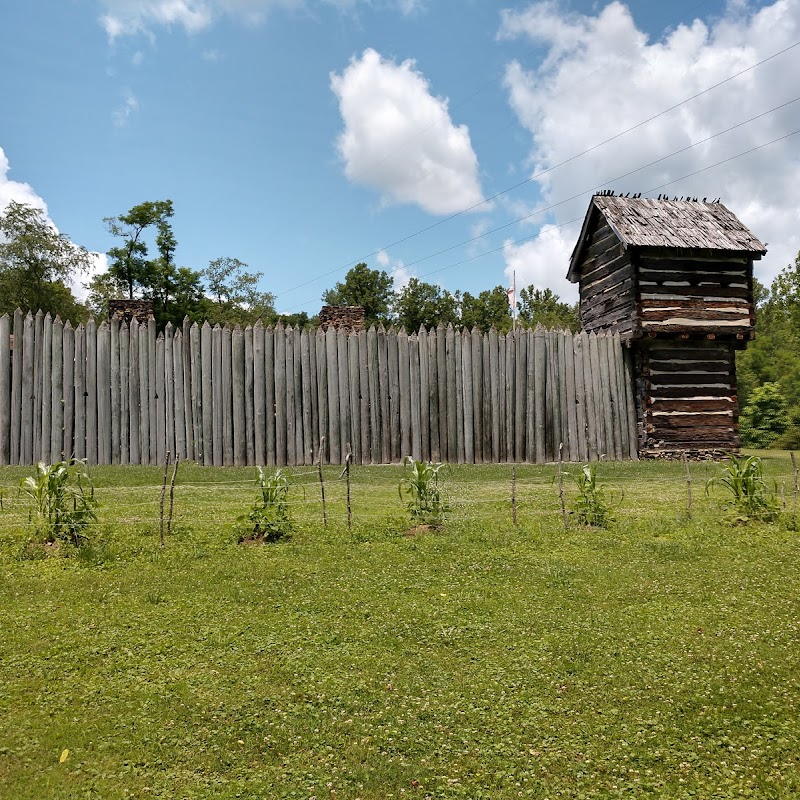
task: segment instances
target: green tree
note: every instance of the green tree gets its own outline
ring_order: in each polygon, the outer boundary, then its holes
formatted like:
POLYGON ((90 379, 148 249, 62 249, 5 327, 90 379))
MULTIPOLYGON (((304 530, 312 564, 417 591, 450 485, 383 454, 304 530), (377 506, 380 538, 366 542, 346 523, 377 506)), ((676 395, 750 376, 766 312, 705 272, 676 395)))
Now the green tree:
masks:
POLYGON ((753 390, 748 403, 743 410, 740 428, 743 440, 747 444, 754 447, 764 448, 769 446, 789 427, 789 418, 786 401, 777 383, 768 382, 753 390))
POLYGON ((72 243, 66 235, 58 233, 46 219, 43 211, 12 200, 0 218, 0 313, 12 313, 17 307, 33 311, 42 310, 77 322, 86 319, 88 313, 86 308, 76 300, 65 282, 87 271, 91 268, 91 257, 87 250, 72 243))
POLYGON ((348 271, 343 282, 338 283, 331 289, 326 290, 321 297, 325 304, 335 306, 362 306, 365 310, 365 322, 367 326, 391 322, 392 308, 396 298, 391 277, 384 271, 370 269, 366 263, 360 263, 348 271))
POLYGON ((565 328, 575 332, 579 330, 580 324, 577 304, 571 306, 567 303, 561 301, 558 295, 548 288, 543 290, 537 288, 532 284, 520 290, 518 305, 518 314, 520 321, 529 326, 535 326, 540 324, 547 328, 565 328))
POLYGON ((427 328, 434 327, 441 323, 445 325, 450 324, 459 325, 459 297, 436 285, 421 281, 417 278, 412 278, 400 292, 395 303, 395 311, 398 324, 409 332, 415 332, 422 326, 427 328))
POLYGON ((494 289, 481 291, 476 297, 466 291, 461 298, 461 324, 468 329, 476 327, 485 332, 494 326, 500 333, 506 333, 511 329, 512 323, 511 311, 508 301, 508 295, 505 287, 497 285, 494 289))
POLYGON ((214 299, 208 304, 208 315, 210 323, 250 325, 260 318, 266 323, 272 322, 276 316, 274 306, 274 295, 268 292, 259 291, 258 284, 264 273, 252 273, 247 271, 249 265, 235 258, 223 257, 210 262, 204 273, 208 289, 214 299))

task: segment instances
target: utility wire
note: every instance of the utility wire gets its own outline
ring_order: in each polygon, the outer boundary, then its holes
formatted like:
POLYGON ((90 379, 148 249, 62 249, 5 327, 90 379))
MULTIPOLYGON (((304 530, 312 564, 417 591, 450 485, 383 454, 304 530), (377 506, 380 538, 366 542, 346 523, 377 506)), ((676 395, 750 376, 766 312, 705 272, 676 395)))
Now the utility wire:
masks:
MULTIPOLYGON (((358 259, 333 269, 276 294, 277 298, 302 288, 360 262, 436 228, 538 179, 634 131, 733 80, 782 55, 800 45, 800 39, 790 45, 716 83, 653 115, 556 164, 549 167, 470 206, 452 214, 432 224, 381 247, 358 259)), ((308 301, 300 305, 306 305, 315 301, 308 301)))

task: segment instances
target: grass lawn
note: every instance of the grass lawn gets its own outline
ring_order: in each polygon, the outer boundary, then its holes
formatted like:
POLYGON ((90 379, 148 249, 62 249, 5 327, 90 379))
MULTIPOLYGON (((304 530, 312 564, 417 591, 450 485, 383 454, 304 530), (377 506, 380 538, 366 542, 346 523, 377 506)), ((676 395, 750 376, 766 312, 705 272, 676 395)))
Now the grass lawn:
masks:
POLYGON ((253 470, 179 467, 174 526, 163 551, 157 546, 161 470, 137 466, 92 469, 100 507, 90 546, 68 556, 28 544, 27 509, 14 490, 29 469, 0 468, 0 485, 7 486, 0 524, 0 797, 15 800, 59 798, 571 798, 608 797, 794 798, 800 795, 800 576, 800 538, 791 519, 791 465, 783 453, 765 455, 767 475, 787 487, 788 510, 776 523, 726 524, 723 496, 703 490, 716 465, 693 465, 694 514, 686 518, 686 484, 680 463, 600 464, 597 474, 618 500, 610 530, 563 529, 554 467, 518 466, 519 526, 510 522, 510 466, 455 467, 447 479, 453 511, 442 531, 412 534, 396 487, 403 471, 398 467, 353 468, 353 529, 348 531, 340 470, 326 469, 329 527, 323 528, 315 472, 299 467, 292 499, 296 530, 291 540, 260 546, 239 546, 233 521, 253 503, 253 470))

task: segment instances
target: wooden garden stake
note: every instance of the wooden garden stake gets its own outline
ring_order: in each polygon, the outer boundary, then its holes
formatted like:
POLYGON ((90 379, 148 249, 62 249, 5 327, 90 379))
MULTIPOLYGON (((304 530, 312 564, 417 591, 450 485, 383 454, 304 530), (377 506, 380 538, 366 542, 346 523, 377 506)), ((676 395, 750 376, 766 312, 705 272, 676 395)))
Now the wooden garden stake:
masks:
POLYGON ((568 528, 568 519, 565 502, 563 483, 563 472, 562 468, 563 452, 563 442, 559 444, 558 480, 560 500, 562 515, 565 528, 568 528))
POLYGON ((319 453, 317 462, 318 468, 318 475, 320 484, 321 492, 322 510, 324 527, 327 527, 326 503, 325 496, 324 481, 322 467, 322 459, 324 451, 324 447, 325 437, 321 437, 319 453))
POLYGON ((781 499, 782 509, 785 513, 786 507, 786 483, 784 479, 781 484, 781 499))
POLYGON ((692 481, 690 472, 688 459, 685 451, 683 454, 683 459, 685 468, 687 487, 687 516, 691 518, 692 508, 692 481))
POLYGON ((170 485, 169 508, 167 520, 166 531, 167 535, 170 535, 173 515, 174 501, 174 493, 176 477, 180 458, 178 455, 175 460, 170 485))
POLYGON ((516 465, 512 463, 512 474, 511 493, 512 515, 513 525, 516 527, 518 523, 517 520, 516 486, 516 465))
POLYGON ((348 529, 350 529, 352 520, 351 499, 351 491, 350 468, 352 460, 352 453, 351 444, 347 443, 347 451, 345 459, 345 466, 343 470, 343 475, 346 480, 347 521, 348 529))
POLYGON ((166 451, 164 474, 160 498, 160 545, 162 549, 165 547, 164 528, 164 505, 166 490, 168 475, 168 471, 170 459, 170 451, 166 451))
POLYGON ((796 514, 797 508, 798 486, 798 468, 794 452, 792 450, 790 453, 793 469, 793 515, 796 514))

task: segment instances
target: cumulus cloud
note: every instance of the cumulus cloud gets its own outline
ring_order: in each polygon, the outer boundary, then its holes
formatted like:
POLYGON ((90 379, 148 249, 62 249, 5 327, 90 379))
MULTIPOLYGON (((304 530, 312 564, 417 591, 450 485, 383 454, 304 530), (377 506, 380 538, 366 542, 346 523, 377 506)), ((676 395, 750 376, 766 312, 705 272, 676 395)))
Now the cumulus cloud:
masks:
MULTIPOLYGON (((0 213, 1 215, 12 201, 34 207, 42 210, 50 224, 57 230, 49 216, 46 202, 35 191, 28 183, 16 181, 9 178, 10 166, 8 159, 2 147, 0 147, 0 213)), ((90 273, 77 276, 68 284, 74 295, 78 300, 83 301, 88 294, 84 285, 96 274, 104 271, 107 267, 107 260, 105 254, 91 253, 92 259, 92 267, 90 273)))
MULTIPOLYGON (((315 5, 330 5, 345 11, 352 9, 360 2, 371 2, 375 0, 99 0, 104 11, 99 20, 111 42, 122 36, 152 35, 157 28, 181 28, 190 35, 209 28, 219 17, 229 16, 243 21, 248 24, 260 24, 272 10, 311 8, 315 5)), ((423 5, 422 0, 384 0, 378 4, 407 15, 417 12, 423 5)))
POLYGON ((112 119, 115 126, 120 127, 125 127, 134 113, 138 111, 139 107, 139 101, 132 92, 127 91, 123 104, 120 108, 112 112, 112 119))
POLYGON ((449 214, 481 202, 483 197, 478 178, 478 162, 472 147, 467 126, 455 126, 450 118, 447 100, 432 96, 427 81, 410 59, 399 64, 383 58, 374 49, 367 49, 360 58, 354 58, 342 74, 331 74, 331 88, 338 98, 345 129, 338 138, 338 148, 349 180, 379 191, 384 203, 416 204, 431 214, 449 214))
POLYGON ((379 268, 385 271, 389 274, 393 281, 394 290, 399 291, 406 286, 412 277, 416 277, 416 274, 407 268, 402 260, 392 258, 386 250, 380 250, 376 256, 376 261, 379 268))
POLYGON ((507 240, 504 244, 505 272, 509 287, 515 278, 518 290, 531 284, 540 289, 549 288, 567 302, 575 302, 578 298, 577 287, 566 280, 566 271, 574 241, 567 241, 561 229, 551 224, 545 224, 536 237, 519 245, 507 240))
MULTIPOLYGON (((520 122, 531 134, 531 170, 547 205, 579 193, 582 197, 558 207, 552 215, 559 224, 584 213, 592 190, 607 185, 621 192, 658 192, 662 188, 671 195, 720 197, 762 241, 770 242, 770 252, 757 268, 766 281, 791 261, 800 247, 800 209, 795 199, 800 177, 800 136, 791 137, 712 169, 704 168, 800 129, 800 103, 794 103, 699 145, 706 138, 793 99, 796 89, 785 77, 800 70, 800 47, 792 50, 575 159, 571 158, 795 43, 800 37, 800 1, 780 0, 754 11, 745 3, 731 3, 722 17, 709 25, 699 20, 678 26, 656 41, 638 29, 627 6, 615 0, 593 16, 562 11, 555 1, 546 0, 519 11, 504 11, 498 37, 527 39, 534 47, 532 63, 545 48, 546 57, 533 67, 515 60, 506 67, 505 80, 509 100, 520 122), (679 150, 683 152, 620 180, 615 178, 679 150)), ((542 255, 549 249, 542 242, 509 249, 508 256, 518 258, 521 252, 542 255)), ((577 235, 576 226, 565 228, 566 251, 570 251, 577 235)), ((566 273, 567 263, 563 257, 554 271, 566 273)))

